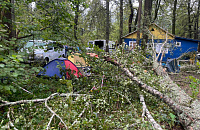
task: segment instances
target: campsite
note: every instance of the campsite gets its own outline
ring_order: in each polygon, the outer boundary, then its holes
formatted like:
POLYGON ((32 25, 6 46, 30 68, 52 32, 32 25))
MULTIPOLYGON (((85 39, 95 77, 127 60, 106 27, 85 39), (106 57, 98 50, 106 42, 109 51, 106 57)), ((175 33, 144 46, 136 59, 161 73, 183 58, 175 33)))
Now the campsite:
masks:
POLYGON ((200 0, 189 0, 185 1, 177 0, 117 0, 119 1, 108 0, 104 1, 100 0, 76 0, 72 1, 66 0, 37 0, 33 1, 27 0, 9 0, 0 2, 0 95, 0 129, 4 130, 8 130, 12 129, 17 130, 30 129, 38 130, 42 129, 51 130, 166 130, 200 130, 200 124, 200 23, 200 0))

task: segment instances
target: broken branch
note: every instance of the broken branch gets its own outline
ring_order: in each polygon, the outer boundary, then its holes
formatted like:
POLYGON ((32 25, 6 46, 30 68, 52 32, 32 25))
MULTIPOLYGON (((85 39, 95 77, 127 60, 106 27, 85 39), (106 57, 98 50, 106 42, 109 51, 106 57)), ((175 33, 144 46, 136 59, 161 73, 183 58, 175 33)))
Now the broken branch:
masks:
POLYGON ((141 102, 143 106, 144 114, 146 114, 147 117, 149 121, 155 129, 160 130, 162 130, 161 126, 157 123, 151 115, 147 108, 144 100, 144 96, 142 95, 140 95, 140 102, 141 102))
POLYGON ((57 116, 64 125, 66 129, 68 129, 65 123, 60 116, 53 111, 47 104, 47 101, 57 95, 59 93, 55 93, 51 95, 45 99, 45 106, 53 115, 57 116))

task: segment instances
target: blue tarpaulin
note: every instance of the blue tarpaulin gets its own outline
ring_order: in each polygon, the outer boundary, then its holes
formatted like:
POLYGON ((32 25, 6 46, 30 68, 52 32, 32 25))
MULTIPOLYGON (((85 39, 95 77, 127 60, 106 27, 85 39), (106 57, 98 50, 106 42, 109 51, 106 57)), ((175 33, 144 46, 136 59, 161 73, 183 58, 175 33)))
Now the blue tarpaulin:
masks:
POLYGON ((168 72, 179 73, 180 72, 180 68, 178 64, 177 63, 177 59, 167 59, 167 61, 165 65, 165 67, 166 67, 168 72))

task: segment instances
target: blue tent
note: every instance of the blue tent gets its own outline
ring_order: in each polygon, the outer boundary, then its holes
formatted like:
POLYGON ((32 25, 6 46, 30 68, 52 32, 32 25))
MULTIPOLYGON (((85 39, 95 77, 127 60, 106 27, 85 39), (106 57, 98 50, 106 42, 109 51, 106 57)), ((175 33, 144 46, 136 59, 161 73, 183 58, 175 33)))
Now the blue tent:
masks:
POLYGON ((66 78, 70 78, 69 73, 65 71, 68 69, 72 70, 71 71, 71 74, 76 75, 74 76, 78 77, 83 75, 79 72, 78 68, 74 65, 75 64, 65 58, 57 58, 59 59, 55 59, 50 62, 43 67, 45 69, 41 71, 38 74, 38 76, 46 76, 51 77, 56 76, 54 77, 62 78, 62 76, 65 76, 66 78))

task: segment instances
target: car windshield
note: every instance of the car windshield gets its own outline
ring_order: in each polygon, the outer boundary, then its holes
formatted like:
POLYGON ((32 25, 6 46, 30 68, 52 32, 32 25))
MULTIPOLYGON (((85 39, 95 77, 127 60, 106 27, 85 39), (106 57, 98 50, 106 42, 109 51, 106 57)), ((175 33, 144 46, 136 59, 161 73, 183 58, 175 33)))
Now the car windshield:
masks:
POLYGON ((34 42, 30 41, 29 43, 28 41, 24 47, 27 48, 31 47, 36 46, 40 47, 46 45, 46 43, 42 42, 34 42))
POLYGON ((48 50, 52 50, 54 46, 55 51, 56 49, 60 49, 63 48, 63 45, 59 43, 55 42, 52 42, 48 44, 47 49, 48 50))

